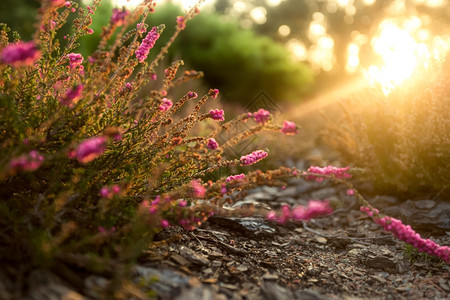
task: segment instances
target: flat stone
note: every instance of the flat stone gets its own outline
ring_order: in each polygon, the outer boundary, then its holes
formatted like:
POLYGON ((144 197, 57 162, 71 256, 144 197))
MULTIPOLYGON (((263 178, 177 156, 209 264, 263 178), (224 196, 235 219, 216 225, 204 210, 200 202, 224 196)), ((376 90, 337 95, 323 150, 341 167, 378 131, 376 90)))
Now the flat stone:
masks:
POLYGON ((296 299, 301 300, 322 300, 331 299, 328 297, 322 296, 322 295, 315 291, 306 289, 307 290, 300 290, 295 292, 296 299))
POLYGON ((160 298, 167 299, 172 299, 180 294, 181 290, 189 286, 189 278, 181 273, 172 271, 168 269, 157 269, 148 267, 138 266, 135 269, 139 277, 143 278, 147 281, 152 283, 148 286, 157 293, 160 298))
POLYGON ((391 258, 381 255, 377 255, 379 256, 370 256, 366 258, 363 262, 366 266, 376 269, 379 269, 384 271, 388 271, 393 273, 397 273, 397 265, 395 261, 391 258))
POLYGON ((272 282, 266 282, 261 286, 261 290, 263 297, 263 299, 272 300, 289 300, 293 299, 293 295, 292 291, 286 288, 282 287, 276 283, 272 282))
POLYGON ((204 256, 195 252, 187 247, 182 246, 178 249, 180 249, 180 253, 183 257, 189 261, 194 264, 206 266, 210 264, 209 260, 204 256))
POLYGON ((240 264, 242 265, 239 265, 236 269, 240 271, 240 272, 244 272, 248 271, 248 266, 244 264, 240 264))
POLYGON ((326 244, 327 243, 327 239, 325 237, 319 236, 315 236, 315 239, 318 243, 322 244, 326 244))
POLYGON ((280 277, 278 275, 274 274, 273 274, 268 273, 264 275, 263 278, 263 279, 268 280, 276 280, 280 277))
POLYGON ((175 253, 171 255, 170 258, 177 263, 182 266, 188 266, 192 264, 186 259, 182 256, 176 253, 175 253))
POLYGON ((428 232, 432 231, 433 229, 442 233, 446 231, 450 230, 450 202, 438 202, 431 200, 424 200, 416 201, 408 200, 400 206, 400 217, 404 223, 411 225, 414 229, 422 229, 428 232))

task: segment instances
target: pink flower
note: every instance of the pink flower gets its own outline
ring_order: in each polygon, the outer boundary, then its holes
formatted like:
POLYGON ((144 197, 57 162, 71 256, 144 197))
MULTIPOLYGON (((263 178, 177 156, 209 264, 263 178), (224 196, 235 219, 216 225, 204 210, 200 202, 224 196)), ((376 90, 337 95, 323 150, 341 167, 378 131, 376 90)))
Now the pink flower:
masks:
POLYGON ((190 99, 199 97, 198 96, 198 94, 194 92, 191 91, 187 93, 187 97, 190 99))
POLYGON ((78 161, 83 164, 92 161, 101 155, 105 151, 106 147, 107 138, 104 136, 96 136, 98 137, 93 137, 86 140, 79 144, 75 151, 75 156, 78 161))
POLYGON ((110 192, 108 188, 108 187, 105 186, 101 188, 99 194, 100 192, 100 196, 103 198, 108 198, 109 194, 110 196, 110 192))
POLYGON ((181 16, 177 16, 176 20, 177 24, 177 27, 181 30, 183 30, 184 29, 186 25, 185 24, 185 17, 181 16))
POLYGON ((209 114, 212 119, 216 121, 224 121, 224 111, 219 109, 213 109, 215 110, 210 110, 209 114))
POLYGON ((114 8, 112 12, 112 17, 111 15, 110 23, 114 25, 119 26, 123 25, 125 18, 129 15, 129 11, 128 11, 124 9, 120 9, 114 8))
POLYGON ((41 53, 36 49, 36 45, 33 41, 27 42, 22 42, 20 41, 14 44, 11 44, 2 49, 0 53, 0 61, 4 63, 9 64, 15 67, 28 66, 32 66, 40 57, 41 53))
POLYGON ((65 5, 66 1, 65 3, 65 0, 50 0, 51 5, 57 7, 65 5))
POLYGON ((241 181, 245 179, 246 175, 244 174, 239 174, 235 175, 232 175, 227 177, 226 180, 227 182, 234 181, 241 181))
POLYGON ((347 195, 354 195, 354 190, 352 189, 348 189, 346 192, 347 195))
POLYGON ((59 99, 60 103, 65 106, 72 108, 81 98, 83 89, 83 85, 80 84, 71 89, 68 89, 66 92, 65 96, 59 99))
POLYGON ((329 214, 333 211, 328 201, 309 200, 308 204, 305 219, 306 220, 320 216, 329 214))
MULTIPOLYGON (((440 258, 444 260, 445 262, 450 263, 450 246, 442 246, 433 241, 429 239, 424 239, 408 225, 402 224, 402 221, 388 216, 385 216, 380 218, 374 218, 375 223, 381 225, 386 231, 390 231, 395 236, 401 240, 417 248, 419 252, 425 252, 429 254, 440 258)), ((360 210, 365 212, 372 217, 374 213, 378 214, 378 210, 371 207, 366 207, 362 206, 360 210)))
POLYGON ((282 127, 281 132, 287 135, 293 135, 298 133, 298 130, 296 124, 292 122, 285 120, 282 127))
POLYGON ((266 217, 269 220, 273 220, 273 221, 277 219, 277 217, 276 212, 272 210, 273 211, 269 211, 266 217))
POLYGON ((159 107, 159 110, 162 111, 167 111, 173 106, 173 102, 170 100, 166 98, 162 98, 162 102, 159 107))
MULTIPOLYGON (((351 168, 349 167, 343 168, 339 168, 331 166, 328 166, 323 168, 315 166, 313 166, 308 169, 308 173, 320 174, 322 175, 333 176, 336 178, 350 178, 353 176, 352 175, 346 172, 351 168)), ((307 179, 310 180, 314 180, 314 179, 318 182, 322 182, 323 178, 312 175, 309 175, 307 179)))
POLYGON ((205 187, 201 184, 200 180, 193 180, 190 183, 192 193, 195 198, 202 198, 204 197, 206 192, 205 187))
POLYGON ((219 145, 217 142, 214 138, 211 138, 206 141, 208 141, 207 143, 207 147, 212 150, 218 149, 219 145))
POLYGON ((218 94, 219 94, 219 90, 217 89, 210 89, 208 95, 214 99, 216 99, 218 94))
POLYGON ((266 110, 262 109, 259 109, 257 112, 253 113, 253 117, 255 121, 255 122, 260 123, 264 125, 270 118, 270 112, 266 110))
POLYGON ((154 47, 155 43, 160 36, 156 27, 153 27, 152 29, 143 40, 141 44, 138 49, 135 53, 137 58, 138 58, 139 62, 143 62, 147 57, 150 50, 150 49, 154 47))
POLYGON ((161 226, 162 228, 166 228, 170 226, 170 224, 168 220, 164 219, 162 219, 161 222, 161 226))
POLYGON ((180 200, 178 204, 179 207, 186 207, 187 205, 187 201, 183 200, 180 200))
POLYGON ((225 184, 222 184, 220 192, 222 192, 220 193, 224 195, 227 194, 227 189, 225 184))
POLYGON ((309 200, 307 207, 301 206, 296 206, 291 209, 288 205, 283 205, 279 218, 274 211, 268 212, 267 219, 271 220, 275 220, 282 224, 283 224, 292 219, 294 221, 305 221, 321 216, 330 214, 333 211, 328 201, 309 200))
POLYGON ((251 165, 259 161, 268 156, 268 154, 266 151, 262 150, 257 150, 240 158, 241 164, 242 165, 244 166, 251 165))
POLYGON ((39 153, 39 152, 35 150, 31 150, 28 154, 24 154, 18 157, 11 160, 9 164, 11 169, 13 172, 20 171, 34 171, 39 168, 44 160, 44 156, 40 154, 39 153))
POLYGON ((69 65, 70 69, 76 68, 77 66, 81 65, 81 64, 84 60, 84 59, 81 54, 77 53, 70 53, 66 56, 69 60, 69 65))

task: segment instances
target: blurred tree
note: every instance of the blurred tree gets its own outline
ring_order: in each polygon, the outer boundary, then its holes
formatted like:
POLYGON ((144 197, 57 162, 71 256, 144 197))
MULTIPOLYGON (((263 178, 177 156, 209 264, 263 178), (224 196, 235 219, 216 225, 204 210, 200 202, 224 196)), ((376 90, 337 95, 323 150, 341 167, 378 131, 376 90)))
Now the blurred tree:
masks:
POLYGON ((13 30, 18 32, 24 40, 30 40, 35 30, 34 24, 36 19, 36 14, 37 10, 40 6, 40 2, 37 0, 0 0, 0 23, 6 23, 13 30))
MULTIPOLYGON (((180 36, 172 49, 172 54, 183 58, 189 66, 205 72, 205 79, 209 86, 219 87, 228 101, 248 103, 262 91, 266 92, 270 97, 277 101, 294 101, 299 99, 312 83, 313 77, 308 67, 302 63, 297 63, 291 60, 291 55, 283 45, 274 41, 268 37, 256 34, 251 30, 241 28, 235 20, 207 12, 203 12, 189 23, 185 30, 180 36)), ((170 4, 158 8, 158 14, 150 16, 149 22, 155 25, 161 23, 166 23, 166 34, 173 29, 176 16, 181 14, 180 9, 170 4)))

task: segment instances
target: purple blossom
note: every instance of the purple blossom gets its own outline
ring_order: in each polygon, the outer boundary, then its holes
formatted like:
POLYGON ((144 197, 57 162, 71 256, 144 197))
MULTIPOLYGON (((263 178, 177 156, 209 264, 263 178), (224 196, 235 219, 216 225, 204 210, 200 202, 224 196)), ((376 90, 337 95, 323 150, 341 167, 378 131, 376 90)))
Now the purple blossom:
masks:
POLYGON ((82 63, 84 59, 82 55, 79 53, 70 53, 66 56, 69 60, 69 65, 70 69, 76 68, 78 66, 82 63))
MULTIPOLYGON (((417 248, 419 252, 425 252, 430 255, 436 256, 444 260, 445 262, 450 263, 450 246, 441 246, 435 242, 429 239, 423 239, 420 234, 416 232, 412 229, 410 225, 404 225, 401 220, 396 219, 388 216, 385 216, 380 218, 374 218, 375 223, 380 225, 385 229, 383 230, 389 231, 395 235, 399 239, 417 248)), ((378 211, 371 207, 365 206, 361 207, 361 211, 365 212, 372 217, 374 212, 378 214, 378 211)))
POLYGON ((72 106, 78 102, 82 95, 83 87, 83 85, 78 85, 71 89, 69 89, 67 90, 65 96, 59 99, 60 103, 63 105, 71 108, 72 106))
POLYGON ((16 158, 14 158, 10 161, 9 165, 13 172, 18 171, 34 171, 39 168, 44 160, 44 156, 40 154, 39 153, 39 152, 35 150, 31 150, 28 154, 24 154, 16 158))
POLYGON ((98 137, 93 137, 86 140, 79 144, 75 151, 75 156, 78 161, 83 164, 92 161, 101 155, 105 151, 106 147, 107 138, 104 136, 96 136, 98 137))
POLYGON ((266 217, 269 221, 270 220, 276 221, 283 224, 290 220, 297 221, 305 221, 321 216, 330 214, 333 210, 327 201, 310 200, 307 206, 296 206, 291 209, 288 205, 283 205, 281 211, 280 215, 278 217, 275 211, 269 211, 266 217))
POLYGON ((33 65, 40 57, 40 51, 37 50, 34 41, 26 42, 20 42, 20 41, 14 44, 11 44, 2 49, 0 53, 0 61, 7 64, 13 65, 14 67, 29 66, 33 65))
POLYGON ((234 181, 241 181, 245 179, 246 175, 244 174, 239 174, 235 175, 232 175, 227 177, 226 180, 227 182, 234 181))
POLYGON ((166 228, 170 226, 170 224, 168 220, 164 219, 162 219, 161 222, 161 226, 162 228, 166 228))
MULTIPOLYGON (((352 175, 346 172, 351 168, 349 167, 343 168, 339 168, 331 166, 323 167, 323 168, 315 166, 311 166, 308 170, 309 173, 320 174, 322 175, 333 176, 336 178, 350 178, 353 176, 352 175)), ((324 178, 312 175, 310 175, 306 178, 309 180, 315 180, 318 182, 322 182, 324 178)))
POLYGON ((260 123, 264 125, 270 118, 270 112, 264 109, 259 109, 257 112, 253 113, 253 117, 255 121, 255 122, 260 123))
POLYGON ((199 97, 198 96, 198 94, 194 92, 191 91, 187 93, 187 97, 190 99, 199 97))
POLYGON ((165 98, 162 98, 162 102, 159 107, 159 110, 163 112, 163 111, 167 111, 173 106, 173 102, 169 99, 165 98))
POLYGON ((139 62, 143 62, 147 57, 151 48, 154 46, 156 41, 160 36, 156 27, 153 27, 152 29, 143 40, 141 44, 136 52, 135 51, 137 59, 138 57, 139 62))
POLYGON ((218 149, 219 145, 215 139, 213 138, 211 138, 207 140, 207 147, 212 150, 218 149))
POLYGON ((215 110, 210 110, 209 114, 212 119, 216 121, 224 121, 224 111, 220 109, 213 109, 215 110))
POLYGON ((181 30, 183 30, 186 26, 185 21, 185 17, 181 16, 177 16, 176 20, 177 24, 177 27, 181 30))
POLYGON ((293 122, 285 120, 281 129, 281 132, 284 134, 289 135, 293 135, 298 133, 298 130, 296 124, 293 122))
POLYGON ((251 153, 241 157, 240 159, 241 165, 245 166, 254 164, 255 163, 263 159, 268 156, 268 153, 266 151, 262 150, 256 150, 258 151, 254 151, 251 153))
POLYGON ((219 93, 219 90, 217 89, 210 89, 208 95, 214 99, 216 99, 219 93))
POLYGON ((192 193, 194 197, 198 198, 202 198, 204 197, 206 192, 205 187, 201 184, 200 180, 192 180, 190 183, 192 193))
POLYGON ((111 15, 110 23, 114 25, 119 26, 123 25, 125 18, 129 15, 129 11, 122 9, 114 8, 112 12, 112 17, 111 15))

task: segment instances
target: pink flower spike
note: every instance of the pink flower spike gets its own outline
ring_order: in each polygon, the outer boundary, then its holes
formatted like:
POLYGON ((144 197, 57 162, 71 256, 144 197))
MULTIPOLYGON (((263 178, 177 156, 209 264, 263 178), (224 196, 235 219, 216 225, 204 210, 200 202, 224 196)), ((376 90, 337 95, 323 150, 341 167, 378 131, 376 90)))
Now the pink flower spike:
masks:
POLYGON ((298 130, 296 124, 292 122, 285 120, 283 123, 283 125, 281 131, 284 134, 289 135, 293 135, 298 133, 298 130))
POLYGON ((67 89, 65 96, 59 99, 60 103, 65 106, 72 108, 82 97, 83 88, 84 88, 82 84, 80 84, 71 89, 67 89))
POLYGON ((275 221, 277 218, 276 212, 272 210, 273 211, 269 211, 266 217, 268 220, 275 221))
POLYGON ((310 200, 308 203, 306 216, 306 220, 320 216, 329 214, 333 212, 333 210, 329 204, 329 202, 327 201, 310 200))
POLYGON ((347 195, 354 195, 354 190, 352 189, 348 189, 346 192, 347 195))
POLYGON ((36 48, 36 44, 32 41, 28 42, 22 42, 20 41, 14 44, 11 44, 3 48, 0 53, 0 62, 6 63, 11 65, 15 67, 23 67, 32 66, 40 58, 41 54, 36 48))
POLYGON ((104 136, 96 136, 98 137, 93 137, 86 140, 79 144, 75 151, 75 157, 79 162, 84 164, 92 161, 101 155, 105 151, 106 147, 107 138, 104 136))
POLYGON ((194 92, 191 91, 187 93, 187 97, 190 99, 197 98, 198 96, 198 94, 194 92))
POLYGON ((111 189, 114 194, 116 194, 120 193, 121 189, 119 185, 113 185, 111 189))
POLYGON ((77 66, 81 65, 84 60, 84 59, 80 53, 70 53, 66 56, 69 60, 69 68, 72 69, 76 68, 77 66))
POLYGON ((225 195, 226 193, 227 195, 227 191, 228 192, 225 184, 222 184, 221 190, 221 194, 225 195))
POLYGON ((219 145, 215 139, 213 138, 211 138, 207 140, 207 147, 212 150, 216 150, 219 146, 219 145))
POLYGON ((203 198, 205 195, 206 191, 204 186, 202 185, 200 180, 192 180, 190 183, 192 193, 195 198, 203 198))
POLYGON ((253 151, 253 152, 244 156, 241 156, 240 161, 242 166, 252 165, 253 164, 263 159, 268 156, 268 153, 266 151, 262 150, 256 150, 258 151, 253 151))
POLYGON ((160 36, 157 27, 153 27, 152 29, 143 40, 141 44, 135 53, 137 58, 139 62, 143 62, 147 57, 151 48, 153 48, 157 40, 160 36))
POLYGON ((259 109, 257 112, 253 113, 253 117, 255 121, 255 122, 260 123, 263 125, 268 121, 270 120, 270 112, 264 109, 259 109))
POLYGON ((245 179, 246 175, 244 174, 236 174, 238 175, 233 175, 229 176, 226 178, 226 182, 235 181, 241 181, 245 179))
POLYGON ((168 220, 164 219, 162 219, 161 222, 161 226, 162 228, 166 228, 170 226, 170 224, 168 220))
POLYGON ((187 201, 183 200, 180 200, 178 204, 179 207, 186 207, 187 205, 187 201))
POLYGON ((100 190, 100 196, 103 198, 108 198, 109 194, 109 190, 108 187, 102 187, 100 190))
POLYGON ((210 118, 211 118, 216 121, 224 121, 224 111, 219 109, 213 109, 215 110, 210 110, 209 114, 210 118))
POLYGON ((181 16, 177 16, 176 20, 177 24, 177 27, 181 30, 183 30, 184 29, 186 25, 185 24, 185 17, 181 16))
POLYGON ((169 99, 165 98, 162 98, 162 102, 159 107, 159 110, 163 112, 166 111, 167 111, 173 106, 173 102, 169 99))
POLYGON ((208 95, 214 99, 216 99, 219 93, 219 90, 217 89, 210 89, 208 95))
POLYGON ((127 10, 123 9, 114 8, 113 11, 110 21, 110 23, 116 26, 119 26, 123 25, 125 19, 129 14, 129 12, 127 10))
POLYGON ((35 150, 31 150, 28 154, 24 154, 18 157, 11 160, 9 164, 11 169, 13 172, 20 171, 27 171, 29 172, 37 170, 41 165, 44 160, 44 156, 39 153, 39 152, 35 150))

